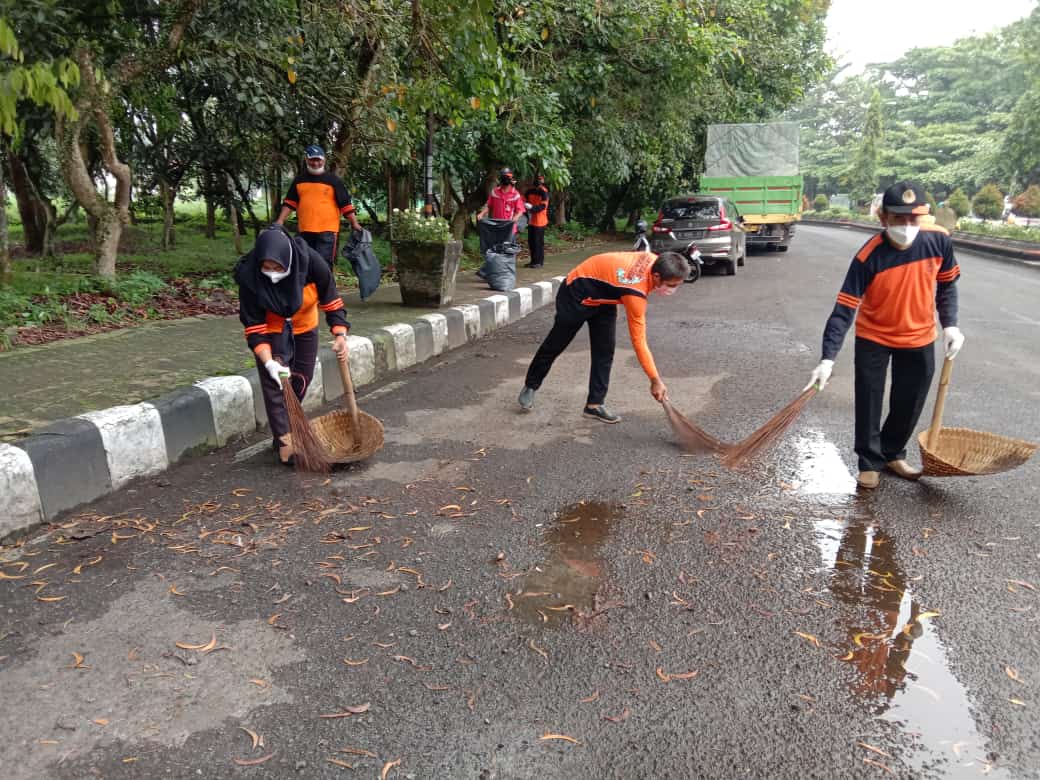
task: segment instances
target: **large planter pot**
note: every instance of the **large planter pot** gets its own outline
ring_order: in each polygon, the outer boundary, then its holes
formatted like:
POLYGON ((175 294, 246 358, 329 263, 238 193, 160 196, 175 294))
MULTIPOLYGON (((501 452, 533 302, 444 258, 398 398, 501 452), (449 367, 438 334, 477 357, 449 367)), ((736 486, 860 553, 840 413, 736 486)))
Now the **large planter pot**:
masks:
POLYGON ((450 241, 444 244, 432 244, 401 241, 394 244, 399 284, 403 304, 407 306, 426 307, 437 307, 451 305, 454 296, 456 277, 462 250, 462 241, 450 241))

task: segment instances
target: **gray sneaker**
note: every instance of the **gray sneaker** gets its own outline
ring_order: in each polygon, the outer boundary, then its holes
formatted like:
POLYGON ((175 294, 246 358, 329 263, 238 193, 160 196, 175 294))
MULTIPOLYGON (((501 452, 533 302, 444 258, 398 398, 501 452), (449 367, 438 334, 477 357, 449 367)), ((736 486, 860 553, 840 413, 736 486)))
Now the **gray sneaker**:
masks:
POLYGON ((621 417, 609 411, 602 405, 590 408, 586 406, 583 412, 584 416, 596 419, 602 422, 610 424, 615 424, 621 421, 621 417))
POLYGON ((524 411, 530 411, 533 407, 535 395, 536 391, 532 388, 525 386, 518 398, 518 403, 524 411))

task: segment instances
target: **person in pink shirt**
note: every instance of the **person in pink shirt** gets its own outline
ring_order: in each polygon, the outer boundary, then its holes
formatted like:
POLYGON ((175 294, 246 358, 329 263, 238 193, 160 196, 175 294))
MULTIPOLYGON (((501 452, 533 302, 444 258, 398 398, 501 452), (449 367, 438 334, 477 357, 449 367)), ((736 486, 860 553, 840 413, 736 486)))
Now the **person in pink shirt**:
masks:
POLYGON ((515 186, 515 178, 511 168, 502 168, 499 175, 499 185, 494 187, 485 205, 477 215, 478 221, 488 216, 489 212, 492 219, 501 220, 512 220, 515 224, 525 212, 526 208, 525 201, 515 186))

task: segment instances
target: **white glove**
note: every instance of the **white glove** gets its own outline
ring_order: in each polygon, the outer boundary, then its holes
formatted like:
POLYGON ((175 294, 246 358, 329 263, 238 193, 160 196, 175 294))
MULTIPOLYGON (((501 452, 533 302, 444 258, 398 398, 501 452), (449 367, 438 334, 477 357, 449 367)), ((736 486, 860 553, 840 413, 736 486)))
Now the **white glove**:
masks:
POLYGON ((959 352, 964 342, 964 336, 958 327, 954 326, 950 326, 943 329, 945 357, 950 360, 954 359, 959 352))
POLYGON ((824 358, 812 372, 810 381, 802 391, 805 392, 816 384, 818 390, 822 391, 826 385, 832 373, 834 361, 824 358))
POLYGON ((264 362, 264 367, 272 378, 280 387, 282 383, 282 378, 288 378, 290 375, 290 369, 273 359, 264 362))

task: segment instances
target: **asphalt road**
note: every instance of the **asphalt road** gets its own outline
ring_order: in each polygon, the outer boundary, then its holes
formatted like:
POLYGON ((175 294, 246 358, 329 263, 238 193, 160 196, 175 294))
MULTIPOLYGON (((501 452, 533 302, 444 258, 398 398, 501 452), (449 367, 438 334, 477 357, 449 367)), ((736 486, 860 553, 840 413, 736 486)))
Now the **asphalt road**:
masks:
MULTIPOLYGON (((387 445, 368 465, 322 477, 299 477, 260 457, 236 461, 246 441, 109 496, 3 555, 0 624, 0 760, 8 778, 161 777, 636 778, 1040 777, 1040 591, 1036 462, 998 477, 907 482, 887 477, 873 494, 855 494, 851 446, 851 348, 840 357, 829 388, 811 402, 779 448, 748 472, 728 472, 709 456, 682 457, 622 331, 609 402, 625 419, 612 427, 580 417, 589 353, 582 337, 557 364, 528 415, 515 407, 525 365, 551 323, 545 311, 367 393, 360 405, 386 423, 387 445)), ((818 357, 819 336, 850 257, 865 235, 804 227, 788 254, 753 255, 734 278, 709 276, 650 308, 650 343, 678 408, 721 439, 739 440, 800 391, 818 357)), ((947 404, 947 423, 1040 440, 1038 348, 1040 272, 962 253, 962 328, 966 336, 947 404)))

